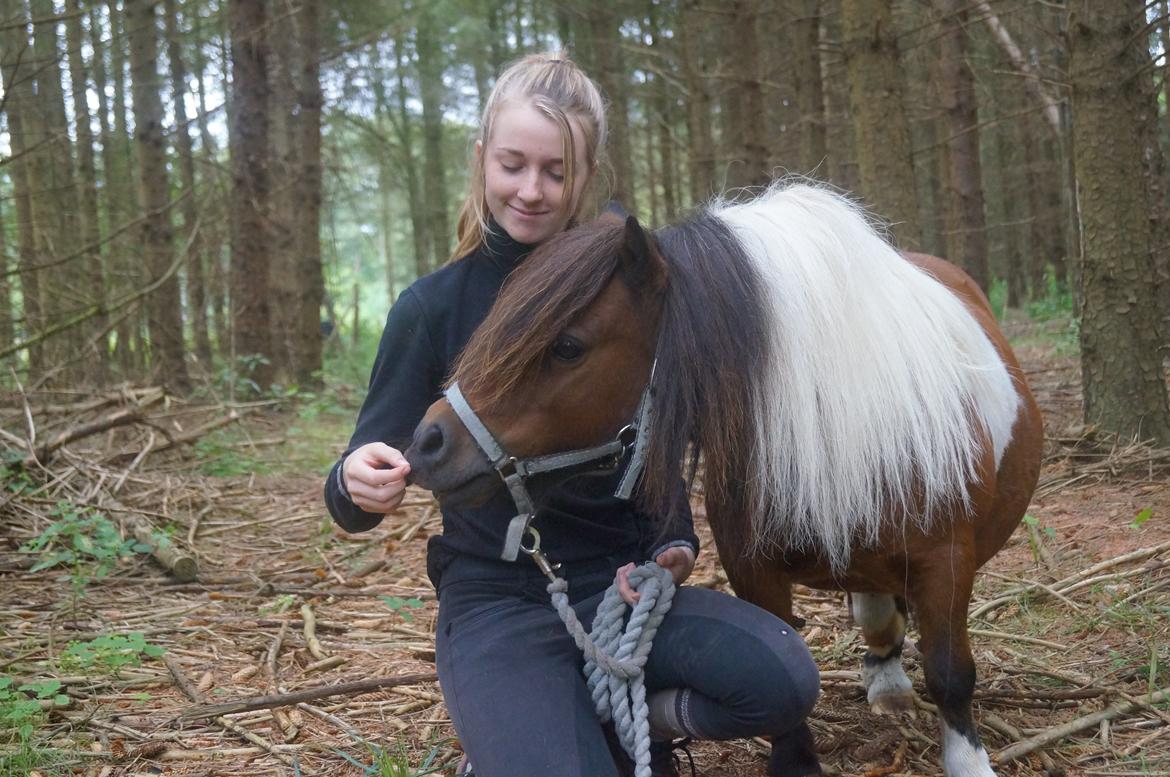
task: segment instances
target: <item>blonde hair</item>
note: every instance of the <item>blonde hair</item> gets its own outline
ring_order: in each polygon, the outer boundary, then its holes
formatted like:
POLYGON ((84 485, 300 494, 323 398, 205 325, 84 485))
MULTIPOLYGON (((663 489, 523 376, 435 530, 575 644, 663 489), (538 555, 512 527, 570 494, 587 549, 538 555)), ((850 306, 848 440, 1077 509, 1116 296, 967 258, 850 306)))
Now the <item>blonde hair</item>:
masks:
MULTIPOLYGON (((597 168, 599 151, 604 148, 607 132, 604 102, 598 88, 584 72, 562 52, 546 52, 526 56, 510 64, 498 78, 485 103, 477 139, 485 149, 491 139, 496 118, 504 105, 513 100, 529 100, 534 107, 557 125, 561 132, 564 164, 564 190, 569 193, 562 203, 562 211, 574 219, 580 214, 585 188, 573 197, 577 178, 582 172, 577 169, 578 163, 584 163, 584 174, 589 175, 597 168), (574 152, 574 122, 581 132, 584 159, 578 160, 574 152)), ((460 210, 457 225, 457 244, 450 260, 465 256, 473 251, 487 238, 489 216, 485 190, 484 152, 472 155, 468 194, 460 210)))

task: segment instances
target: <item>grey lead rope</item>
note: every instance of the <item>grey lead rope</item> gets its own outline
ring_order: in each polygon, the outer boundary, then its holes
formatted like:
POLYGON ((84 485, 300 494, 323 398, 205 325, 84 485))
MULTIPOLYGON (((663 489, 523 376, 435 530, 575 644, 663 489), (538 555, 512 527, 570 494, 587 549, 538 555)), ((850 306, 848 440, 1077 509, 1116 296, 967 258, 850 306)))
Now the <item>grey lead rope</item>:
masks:
POLYGON ((630 586, 641 595, 629 617, 628 624, 624 622, 628 606, 621 596, 616 583, 610 586, 598 607, 591 631, 587 634, 569 603, 567 580, 548 574, 552 580, 547 588, 554 606, 574 641, 586 658, 584 672, 597 714, 603 722, 613 721, 622 746, 635 762, 635 777, 651 777, 649 716, 644 679, 644 668, 652 647, 654 636, 671 606, 676 589, 671 573, 653 561, 635 568, 629 575, 630 586))

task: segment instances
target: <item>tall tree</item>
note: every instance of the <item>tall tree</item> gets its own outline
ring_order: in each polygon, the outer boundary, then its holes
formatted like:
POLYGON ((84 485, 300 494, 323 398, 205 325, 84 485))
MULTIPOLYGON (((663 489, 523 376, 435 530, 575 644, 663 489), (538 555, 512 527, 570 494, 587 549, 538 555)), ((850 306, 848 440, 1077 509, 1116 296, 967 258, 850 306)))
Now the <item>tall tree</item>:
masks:
POLYGON ((1142 31, 1146 24, 1143 0, 1119 0, 1111 3, 1075 3, 1070 10, 1069 59, 1073 117, 1073 143, 1083 238, 1080 340, 1086 421, 1127 438, 1134 436, 1170 445, 1170 416, 1157 322, 1157 303, 1152 294, 1151 228, 1147 211, 1146 167, 1143 159, 1145 123, 1153 120, 1148 91, 1140 81, 1149 68, 1149 53, 1142 31))
POLYGON ((297 224, 298 271, 299 283, 296 360, 296 377, 303 386, 320 383, 319 374, 322 366, 321 311, 325 290, 320 244, 320 215, 322 203, 322 164, 321 160, 323 95, 320 74, 321 34, 321 0, 301 0, 299 34, 301 61, 298 96, 299 114, 299 166, 297 204, 300 218, 297 224))
MULTIPOLYGON (((100 230, 95 153, 90 111, 88 102, 89 88, 82 52, 83 29, 82 25, 83 13, 79 0, 66 0, 66 35, 77 142, 77 169, 79 178, 80 232, 85 268, 83 274, 87 279, 94 303, 106 303, 106 286, 102 255, 99 244, 100 230)), ((108 354, 103 335, 106 329, 106 315, 100 314, 91 318, 87 328, 87 345, 92 342, 96 350, 91 365, 90 377, 100 383, 107 379, 108 354)))
POLYGON ((796 98, 799 117, 799 162, 801 173, 812 174, 823 162, 827 152, 825 131, 824 98, 821 69, 820 16, 820 0, 787 0, 790 19, 788 28, 793 76, 796 87, 796 98))
POLYGON ((710 73, 712 66, 706 36, 708 25, 700 0, 681 0, 679 27, 680 42, 679 53, 686 92, 686 123, 689 142, 689 176, 691 200, 696 203, 703 201, 712 194, 716 187, 715 146, 711 120, 713 101, 710 73))
POLYGON ((652 109, 650 119, 656 131, 658 151, 661 161, 661 167, 658 179, 662 185, 663 209, 667 220, 674 218, 679 209, 675 154, 675 138, 673 133, 676 88, 663 72, 671 54, 667 48, 667 40, 663 36, 658 4, 651 0, 646 5, 646 31, 652 51, 659 55, 659 72, 655 72, 650 82, 652 109))
POLYGON ((37 118, 34 125, 39 130, 32 162, 36 171, 32 196, 38 250, 41 262, 55 268, 41 275, 44 322, 55 333, 44 343, 53 371, 65 368, 62 378, 67 381, 81 379, 79 357, 81 338, 79 328, 64 325, 79 309, 92 302, 87 281, 71 266, 79 240, 78 202, 74 169, 74 151, 70 136, 63 92, 59 24, 53 0, 31 0, 29 7, 33 21, 33 55, 35 62, 36 98, 32 105, 37 118))
POLYGON ((7 118, 12 157, 6 166, 11 173, 19 256, 18 263, 23 315, 20 322, 25 340, 31 342, 28 352, 30 372, 35 375, 42 373, 45 367, 43 349, 34 337, 44 326, 31 188, 34 174, 28 153, 31 143, 26 125, 33 98, 33 62, 28 30, 29 16, 23 0, 0 0, 0 18, 5 20, 0 35, 4 45, 0 51, 0 75, 3 79, 4 95, 4 108, 7 118))
POLYGON ((850 106, 856 138, 856 152, 860 175, 860 190, 869 206, 881 217, 891 222, 900 246, 905 249, 916 249, 921 242, 916 185, 911 159, 910 136, 903 100, 902 73, 893 21, 892 0, 842 0, 843 47, 848 71, 850 106))
POLYGON ((416 32, 419 84, 422 108, 424 168, 425 172, 423 183, 427 224, 432 252, 430 263, 431 268, 437 267, 447 260, 451 242, 447 211, 446 175, 443 154, 444 58, 438 11, 433 4, 423 4, 419 9, 416 32))
POLYGON ((762 68, 759 41, 760 0, 735 0, 730 4, 731 18, 726 28, 724 60, 731 71, 732 85, 725 93, 730 99, 725 135, 731 158, 728 184, 733 187, 763 185, 770 179, 769 156, 769 144, 764 136, 768 126, 766 121, 761 80, 762 68))
MULTIPOLYGON (((210 129, 210 115, 205 84, 208 65, 203 45, 192 46, 193 76, 196 88, 198 105, 197 123, 199 128, 201 164, 206 171, 209 186, 218 193, 210 218, 204 226, 203 237, 198 244, 204 249, 207 278, 206 288, 210 313, 211 335, 220 354, 227 352, 230 339, 230 326, 227 320, 227 272, 224 256, 225 234, 231 230, 223 226, 228 219, 224 203, 231 198, 227 191, 230 183, 221 172, 223 166, 218 163, 218 145, 210 129)), ((221 18, 219 14, 214 17, 211 31, 204 26, 206 20, 200 16, 196 5, 196 12, 192 14, 200 40, 211 42, 222 28, 221 18)), ((225 110, 230 107, 230 90, 225 84, 225 110)))
POLYGON ((269 0, 268 42, 269 122, 269 149, 268 166, 270 201, 267 213, 271 236, 269 288, 271 295, 270 310, 272 330, 271 341, 275 373, 282 382, 290 382, 295 371, 298 314, 297 303, 299 281, 297 263, 298 252, 296 244, 298 156, 296 145, 299 116, 295 81, 298 57, 296 35, 298 6, 290 0, 269 0))
POLYGON ((609 102, 608 118, 609 126, 609 152, 614 178, 612 190, 613 197, 623 204, 630 213, 638 213, 629 112, 627 86, 628 70, 625 63, 621 30, 621 16, 612 5, 604 3, 587 3, 585 12, 589 37, 588 56, 585 61, 586 69, 597 82, 604 96, 609 102))
POLYGON ((8 245, 7 215, 3 198, 0 198, 0 348, 6 348, 14 344, 13 309, 13 304, 8 245))
POLYGON ((269 87, 267 74, 266 17, 264 0, 227 0, 231 41, 232 109, 229 129, 232 173, 231 210, 231 321, 234 367, 250 366, 249 378, 260 388, 271 386, 273 375, 269 297, 270 245, 267 211, 269 201, 268 156, 269 87))
MULTIPOLYGON (((210 370, 212 357, 208 325, 205 271, 201 231, 198 225, 198 203, 196 193, 195 159, 186 103, 190 91, 182 44, 179 10, 176 0, 164 0, 165 34, 168 42, 167 57, 170 67, 172 101, 175 118, 175 145, 181 189, 185 195, 181 208, 183 225, 178 234, 179 244, 188 246, 186 273, 191 328, 196 355, 205 370, 210 370)), ((203 41, 196 41, 195 46, 201 46, 203 41)))
POLYGON ((132 86, 135 148, 137 152, 139 201, 145 213, 141 221, 140 238, 150 283, 158 285, 146 299, 147 319, 151 350, 151 367, 154 377, 176 390, 185 392, 190 386, 185 357, 180 290, 177 272, 179 256, 174 246, 169 205, 169 187, 161 91, 162 79, 158 71, 158 28, 156 10, 157 0, 127 0, 126 6, 132 86))
POLYGON ((950 165, 949 223, 951 239, 950 259, 962 265, 986 293, 990 287, 987 251, 987 234, 980 157, 978 112, 974 76, 968 63, 968 45, 965 28, 967 13, 963 0, 935 0, 941 19, 939 73, 938 78, 943 105, 950 165))
MULTIPOLYGON (((105 170, 106 198, 113 230, 125 228, 139 213, 132 183, 136 178, 134 163, 134 150, 127 119, 127 107, 125 70, 127 45, 123 13, 119 10, 117 0, 106 0, 107 17, 110 31, 109 51, 113 90, 111 108, 113 112, 113 133, 103 136, 103 159, 105 170)), ((130 374, 144 364, 144 349, 136 315, 122 317, 117 327, 114 354, 115 360, 125 373, 130 374)), ((120 287, 111 286, 111 291, 122 295, 128 291, 130 280, 138 277, 138 269, 132 265, 133 241, 129 239, 114 239, 108 248, 112 258, 111 277, 121 279, 120 287)), ((95 52, 101 50, 95 38, 95 52)))

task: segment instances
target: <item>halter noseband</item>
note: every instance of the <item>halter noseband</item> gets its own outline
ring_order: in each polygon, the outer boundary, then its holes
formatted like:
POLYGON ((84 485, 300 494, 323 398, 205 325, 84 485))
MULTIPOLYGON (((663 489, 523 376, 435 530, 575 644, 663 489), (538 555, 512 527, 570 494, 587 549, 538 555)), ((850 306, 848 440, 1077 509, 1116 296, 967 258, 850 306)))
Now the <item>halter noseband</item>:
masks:
MULTIPOLYGON (((594 472, 615 472, 629 452, 629 462, 614 493, 615 497, 628 500, 645 461, 645 446, 649 436, 652 413, 651 401, 654 371, 652 366, 650 379, 643 393, 633 420, 618 433, 615 439, 597 446, 520 459, 507 453, 483 423, 462 394, 457 381, 452 383, 444 393, 450 405, 506 485, 519 512, 509 523, 501 558, 507 561, 515 561, 520 551, 533 552, 521 544, 525 534, 536 532, 529 526, 535 516, 536 509, 526 487, 526 480, 533 475, 553 472, 597 462, 594 472)), ((534 539, 534 550, 539 548, 537 535, 534 539)))

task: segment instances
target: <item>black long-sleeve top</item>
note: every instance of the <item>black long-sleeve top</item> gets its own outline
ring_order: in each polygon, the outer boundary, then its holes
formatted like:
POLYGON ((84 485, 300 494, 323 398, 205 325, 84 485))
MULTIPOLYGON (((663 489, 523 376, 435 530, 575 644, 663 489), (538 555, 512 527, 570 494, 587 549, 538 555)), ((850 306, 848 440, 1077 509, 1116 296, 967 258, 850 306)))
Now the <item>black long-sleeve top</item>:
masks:
MULTIPOLYGON (((405 290, 390 310, 372 370, 368 392, 346 450, 325 481, 325 502, 335 521, 349 533, 373 529, 384 517, 358 508, 341 488, 341 467, 346 455, 360 446, 377 440, 404 451, 427 408, 442 395, 442 387, 456 358, 488 312, 509 274, 533 248, 516 242, 497 226, 493 236, 475 252, 422 278, 405 290)), ((608 557, 651 558, 664 547, 685 544, 697 552, 698 544, 688 509, 664 522, 640 513, 633 504, 613 497, 619 475, 577 478, 554 490, 539 509, 534 524, 541 532, 543 550, 553 561, 570 563, 608 557)), ((462 554, 485 559, 499 559, 506 530, 517 511, 505 489, 491 500, 475 509, 442 508, 443 532, 428 541, 428 570, 437 588, 442 570, 462 554)))

